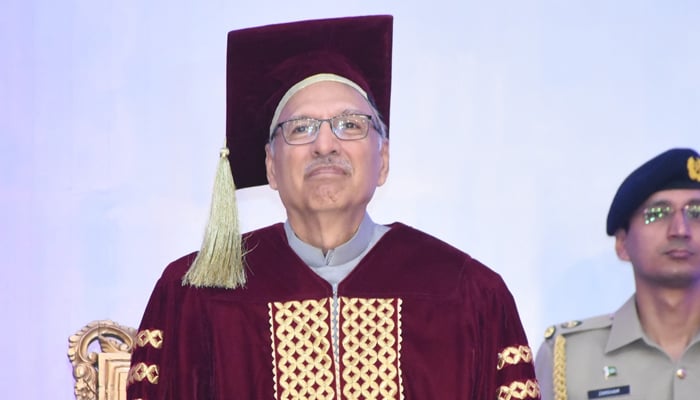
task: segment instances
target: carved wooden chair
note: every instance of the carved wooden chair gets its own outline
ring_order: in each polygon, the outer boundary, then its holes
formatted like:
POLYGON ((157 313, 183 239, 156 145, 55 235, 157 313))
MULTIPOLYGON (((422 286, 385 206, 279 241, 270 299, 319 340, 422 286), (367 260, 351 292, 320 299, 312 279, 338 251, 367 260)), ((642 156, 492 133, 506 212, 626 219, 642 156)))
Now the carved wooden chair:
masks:
POLYGON ((69 338, 68 357, 73 367, 73 375, 75 379, 75 385, 74 392, 77 400, 126 400, 126 386, 136 329, 118 324, 110 320, 97 320, 88 324, 69 338))

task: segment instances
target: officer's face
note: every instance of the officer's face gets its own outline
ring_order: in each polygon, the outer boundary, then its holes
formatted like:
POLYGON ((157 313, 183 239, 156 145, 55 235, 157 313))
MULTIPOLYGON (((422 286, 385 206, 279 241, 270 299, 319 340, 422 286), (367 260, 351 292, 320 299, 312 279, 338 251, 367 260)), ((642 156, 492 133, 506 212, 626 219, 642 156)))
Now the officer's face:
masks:
POLYGON ((620 259, 632 262, 637 285, 643 285, 682 288, 700 284, 700 218, 697 218, 697 210, 700 203, 700 190, 682 189, 660 191, 650 196, 632 216, 627 233, 621 229, 616 234, 616 250, 620 259))

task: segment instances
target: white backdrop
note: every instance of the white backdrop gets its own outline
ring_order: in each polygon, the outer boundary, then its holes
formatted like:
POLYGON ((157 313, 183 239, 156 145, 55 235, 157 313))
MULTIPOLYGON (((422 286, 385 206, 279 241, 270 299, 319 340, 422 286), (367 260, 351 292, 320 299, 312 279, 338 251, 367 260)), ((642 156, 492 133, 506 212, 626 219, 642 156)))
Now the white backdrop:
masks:
MULTIPOLYGON (((91 320, 107 318, 136 327, 153 285, 167 262, 198 248, 207 216, 215 167, 224 132, 226 32, 233 29, 301 19, 384 13, 395 15, 393 99, 391 114, 391 174, 370 207, 376 222, 403 221, 455 245, 502 274, 516 298, 532 347, 539 347, 546 325, 614 310, 633 292, 629 267, 617 260, 604 228, 607 209, 618 184, 634 167, 673 145, 700 148, 700 3, 693 1, 632 0, 418 1, 373 0, 341 3, 325 1, 103 1, 3 0, 0 6, 0 226, 2 327, 0 334, 6 350, 0 368, 0 390, 3 398, 71 400, 73 380, 66 353, 69 336, 91 320)), ((249 230, 285 219, 275 193, 266 187, 239 192, 243 226, 249 230)))

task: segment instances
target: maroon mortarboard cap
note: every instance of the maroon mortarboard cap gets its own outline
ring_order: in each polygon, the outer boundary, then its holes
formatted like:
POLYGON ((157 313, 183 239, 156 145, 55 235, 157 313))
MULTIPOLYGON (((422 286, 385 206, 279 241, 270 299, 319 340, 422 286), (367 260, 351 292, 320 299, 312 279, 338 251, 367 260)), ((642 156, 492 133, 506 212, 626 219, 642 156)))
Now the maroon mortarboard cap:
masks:
POLYGON ((237 189, 267 184, 264 148, 269 139, 272 120, 278 104, 288 90, 304 79, 319 74, 333 74, 348 79, 364 90, 388 127, 390 106, 393 16, 387 15, 312 20, 271 25, 232 31, 228 33, 226 138, 233 178, 237 189))
POLYGON ((215 181, 210 214, 201 248, 192 264, 183 278, 183 285, 232 289, 244 287, 247 281, 245 269, 245 250, 239 228, 235 189, 267 184, 264 147, 269 139, 273 116, 282 98, 302 81, 313 80, 308 78, 332 76, 360 91, 376 108, 388 129, 391 76, 392 16, 368 16, 296 22, 231 31, 228 36, 227 73, 227 104, 226 147, 221 151, 215 181))

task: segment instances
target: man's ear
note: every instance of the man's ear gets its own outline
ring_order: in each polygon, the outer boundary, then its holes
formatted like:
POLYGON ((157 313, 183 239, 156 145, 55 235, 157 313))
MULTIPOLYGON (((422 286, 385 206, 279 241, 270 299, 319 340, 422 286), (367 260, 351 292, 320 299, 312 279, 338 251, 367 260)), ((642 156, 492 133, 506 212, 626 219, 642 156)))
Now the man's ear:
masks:
POLYGON ((377 186, 381 186, 385 183, 388 176, 389 170, 389 140, 380 137, 381 142, 380 152, 380 162, 381 162, 378 179, 377 186))
POLYGON ((615 234, 615 250, 617 255, 619 259, 626 261, 630 261, 630 258, 627 252, 626 247, 627 232, 623 228, 619 228, 615 234))
POLYGON ((270 186, 273 190, 277 190, 277 183, 276 183, 274 167, 272 157, 273 159, 272 152, 273 152, 271 147, 272 143, 268 143, 265 147, 266 157, 265 156, 266 174, 270 186))

